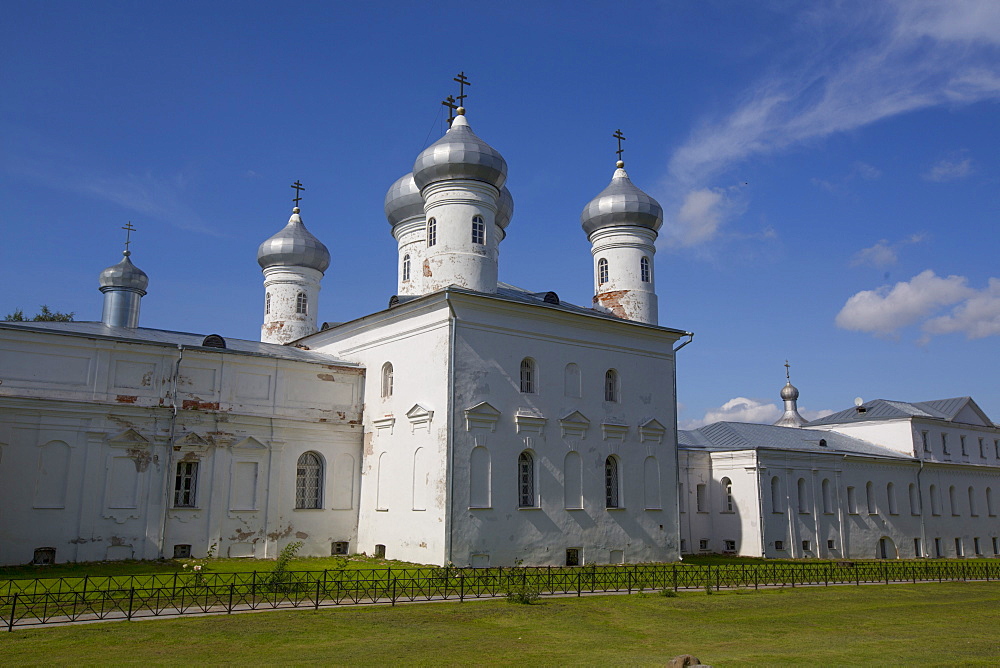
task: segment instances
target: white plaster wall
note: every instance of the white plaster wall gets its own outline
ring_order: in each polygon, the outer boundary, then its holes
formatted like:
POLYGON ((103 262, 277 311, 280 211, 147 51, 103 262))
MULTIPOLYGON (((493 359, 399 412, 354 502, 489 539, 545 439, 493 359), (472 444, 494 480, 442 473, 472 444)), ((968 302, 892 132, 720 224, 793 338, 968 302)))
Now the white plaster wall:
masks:
POLYGON ((276 266, 263 269, 265 300, 267 292, 271 294, 270 312, 265 311, 261 334, 261 341, 270 343, 285 344, 313 333, 317 330, 318 297, 323 274, 317 270, 305 267, 276 266), (306 313, 296 313, 298 293, 305 293, 308 299, 306 313))
POLYGON ((909 420, 881 420, 820 427, 824 430, 833 431, 889 448, 910 456, 918 456, 920 444, 914 442, 912 429, 909 420))
POLYGON ((594 276, 594 304, 596 308, 623 318, 654 325, 658 323, 658 303, 655 288, 656 275, 654 263, 656 231, 639 227, 620 227, 597 230, 591 236, 594 276), (650 265, 650 282, 642 282, 640 265, 642 257, 648 257, 650 265), (608 281, 603 284, 599 282, 598 264, 602 258, 608 261, 608 281))

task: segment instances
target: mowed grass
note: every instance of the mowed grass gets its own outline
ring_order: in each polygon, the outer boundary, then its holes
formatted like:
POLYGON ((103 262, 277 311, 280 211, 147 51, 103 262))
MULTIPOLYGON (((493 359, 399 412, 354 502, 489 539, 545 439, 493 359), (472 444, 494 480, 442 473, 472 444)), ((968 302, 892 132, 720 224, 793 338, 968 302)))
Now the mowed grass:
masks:
POLYGON ((548 598, 534 605, 516 605, 497 600, 359 607, 55 627, 0 634, 0 660, 4 665, 75 664, 251 664, 444 665, 488 664, 493 665, 662 665, 675 654, 690 653, 715 666, 775 664, 846 665, 995 665, 1000 663, 1000 583, 962 583, 823 587, 752 591, 683 592, 674 599, 657 594, 548 598))

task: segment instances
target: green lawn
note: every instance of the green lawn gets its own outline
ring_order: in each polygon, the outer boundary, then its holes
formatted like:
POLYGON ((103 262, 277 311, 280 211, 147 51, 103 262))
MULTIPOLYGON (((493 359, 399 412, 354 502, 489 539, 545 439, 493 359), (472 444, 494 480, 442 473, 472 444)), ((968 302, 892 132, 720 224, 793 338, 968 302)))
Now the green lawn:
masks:
POLYGON ((0 656, 5 665, 72 664, 277 664, 330 663, 354 665, 561 664, 663 665, 672 656, 688 652, 715 666, 762 664, 885 665, 995 665, 1000 662, 1000 583, 936 584, 722 591, 718 593, 684 592, 674 598, 654 594, 545 599, 536 605, 516 605, 495 601, 345 608, 56 627, 0 633, 0 656))

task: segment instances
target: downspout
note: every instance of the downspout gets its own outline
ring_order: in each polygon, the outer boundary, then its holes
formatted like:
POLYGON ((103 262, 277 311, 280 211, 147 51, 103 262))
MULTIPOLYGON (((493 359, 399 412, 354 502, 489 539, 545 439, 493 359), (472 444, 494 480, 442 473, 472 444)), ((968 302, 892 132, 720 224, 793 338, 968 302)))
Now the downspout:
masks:
MULTIPOLYGON (((676 347, 672 348, 673 357, 672 374, 673 424, 675 477, 674 491, 675 497, 680 489, 680 473, 677 398, 677 352, 693 341, 694 333, 690 332, 683 333, 688 339, 676 347)), ((678 534, 678 541, 677 548, 679 559, 682 559, 680 547, 680 532, 681 528, 680 507, 680 499, 677 498, 675 504, 675 524, 678 534)))
POLYGON ((452 486, 454 475, 455 458, 454 445, 454 387, 455 353, 456 347, 455 334, 457 317, 450 299, 446 297, 449 310, 449 326, 448 331, 449 341, 448 352, 449 350, 447 385, 448 389, 447 406, 446 444, 448 465, 446 472, 446 488, 450 497, 449 501, 450 511, 445 514, 445 529, 447 538, 446 559, 446 564, 454 561, 453 554, 453 518, 456 511, 455 506, 456 493, 452 486))
POLYGON ((163 471, 163 503, 161 508, 160 519, 159 557, 164 559, 165 539, 165 532, 167 520, 167 510, 170 504, 170 488, 172 456, 176 422, 178 411, 176 401, 177 385, 180 366, 182 361, 184 348, 183 344, 177 344, 178 354, 172 379, 170 392, 171 406, 171 412, 168 441, 163 471))
POLYGON ((921 555, 914 555, 919 558, 929 555, 926 535, 925 516, 922 497, 921 475, 924 469, 924 462, 922 456, 918 459, 919 465, 917 476, 918 508, 920 515, 921 545, 921 555))
POLYGON ((759 521, 760 544, 760 557, 765 558, 767 557, 766 553, 765 532, 763 504, 764 495, 765 491, 762 485, 761 471, 759 451, 754 449, 755 465, 755 471, 758 489, 757 501, 759 521))

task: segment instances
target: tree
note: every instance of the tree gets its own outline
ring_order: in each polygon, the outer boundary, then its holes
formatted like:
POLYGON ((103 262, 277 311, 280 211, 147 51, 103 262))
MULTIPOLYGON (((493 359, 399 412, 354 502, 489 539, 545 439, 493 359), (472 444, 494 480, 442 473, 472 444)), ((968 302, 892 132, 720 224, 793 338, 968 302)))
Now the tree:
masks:
POLYGON ((75 312, 64 313, 50 310, 47 305, 42 305, 39 312, 34 317, 30 318, 25 317, 23 310, 19 308, 13 312, 5 316, 4 320, 20 322, 29 321, 45 321, 66 322, 73 321, 75 312))

